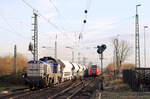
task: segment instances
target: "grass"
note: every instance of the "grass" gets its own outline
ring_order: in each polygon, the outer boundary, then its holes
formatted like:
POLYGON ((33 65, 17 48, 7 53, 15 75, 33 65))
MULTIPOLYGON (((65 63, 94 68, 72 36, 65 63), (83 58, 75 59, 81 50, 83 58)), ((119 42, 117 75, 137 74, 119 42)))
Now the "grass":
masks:
POLYGON ((103 92, 102 93, 102 99, 150 99, 150 92, 146 93, 142 92, 132 92, 131 87, 130 89, 129 85, 125 84, 121 78, 116 78, 118 79, 109 80, 105 81, 105 88, 103 92))
POLYGON ((22 86, 24 85, 20 86, 22 85, 16 86, 18 85, 11 85, 7 86, 3 85, 5 86, 0 86, 0 90, 15 90, 20 89, 27 88, 27 86, 22 86))
POLYGON ((115 79, 111 81, 105 81, 105 89, 108 91, 114 91, 112 92, 116 91, 114 92, 125 91, 131 91, 130 87, 126 84, 125 85, 120 77, 119 79, 115 79))
POLYGON ((0 79, 0 90, 12 90, 24 88, 28 88, 24 85, 24 81, 22 77, 20 77, 22 76, 18 74, 16 75, 9 75, 1 76, 0 79))
POLYGON ((119 93, 113 92, 103 92, 102 97, 102 99, 150 99, 150 94, 145 94, 143 93, 144 94, 139 93, 141 94, 134 92, 117 92, 119 93))

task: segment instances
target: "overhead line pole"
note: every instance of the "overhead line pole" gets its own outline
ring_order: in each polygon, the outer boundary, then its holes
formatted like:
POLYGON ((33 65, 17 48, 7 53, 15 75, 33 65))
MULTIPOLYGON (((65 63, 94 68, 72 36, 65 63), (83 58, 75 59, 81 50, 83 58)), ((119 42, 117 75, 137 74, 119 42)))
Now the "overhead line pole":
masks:
POLYGON ((80 64, 80 52, 78 52, 78 64, 80 64))
MULTIPOLYGON (((116 60, 115 58, 116 63, 114 64, 116 64, 117 72, 119 71, 119 60, 118 53, 119 55, 118 46, 119 46, 118 42, 118 38, 116 39, 115 40, 115 56, 116 60)), ((116 73, 116 72, 115 71, 115 73, 116 73)))
POLYGON ((74 52, 72 48, 72 64, 74 61, 74 52))
POLYGON ((55 58, 57 58, 57 33, 56 35, 55 46, 55 58))
POLYGON ((148 28, 148 26, 144 26, 144 66, 146 69, 146 30, 145 32, 146 28, 148 28))
POLYGON ((72 50, 72 64, 74 61, 74 51, 73 47, 66 46, 68 47, 65 48, 68 48, 72 50))
POLYGON ((14 45, 14 74, 16 74, 17 70, 17 47, 18 46, 14 45))
POLYGON ((35 12, 33 13, 34 15, 33 19, 34 17, 34 25, 33 23, 34 27, 34 31, 33 29, 34 33, 33 39, 34 43, 33 52, 33 57, 34 61, 38 60, 38 25, 37 18, 38 14, 35 12))
POLYGON ((138 66, 140 69, 140 44, 139 31, 139 18, 138 11, 138 7, 142 5, 136 5, 136 13, 135 26, 135 65, 136 69, 138 66))

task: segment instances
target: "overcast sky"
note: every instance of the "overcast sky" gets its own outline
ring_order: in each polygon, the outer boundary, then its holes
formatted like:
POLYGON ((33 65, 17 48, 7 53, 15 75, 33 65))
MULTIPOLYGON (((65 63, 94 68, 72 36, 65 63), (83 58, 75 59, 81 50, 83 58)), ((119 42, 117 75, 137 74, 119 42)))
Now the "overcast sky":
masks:
MULTIPOLYGON (((105 61, 104 59, 105 66, 112 61, 113 55, 112 42, 111 42, 113 38, 119 35, 119 39, 123 40, 127 40, 133 48, 133 52, 131 56, 126 62, 134 63, 134 36, 135 12, 135 8, 136 4, 143 4, 139 9, 140 23, 141 57, 141 61, 143 66, 143 26, 146 25, 150 27, 150 15, 149 11, 150 7, 150 0, 24 0, 29 4, 35 9, 37 9, 39 14, 38 20, 39 38, 39 53, 40 57, 49 55, 54 56, 54 47, 55 35, 58 34, 58 58, 65 60, 71 60, 71 49, 66 49, 65 46, 70 46, 74 47, 76 62, 77 60, 77 52, 81 52, 81 58, 84 57, 88 58, 87 62, 91 61, 95 64, 99 61, 98 56, 94 47, 103 43, 107 45, 107 49, 104 53, 105 61), (78 45, 78 35, 82 32, 83 37, 78 45), (52 23, 49 23, 43 19, 40 15, 42 15, 52 23), (83 26, 83 20, 87 18, 87 23, 83 26), (87 17, 83 10, 87 9, 88 10, 87 17), (52 48, 43 49, 42 46, 47 46, 52 48)), ((30 31, 34 28, 31 24, 33 23, 32 15, 33 17, 33 10, 21 0, 0 0, 0 31, 1 35, 0 44, 1 45, 0 50, 0 56, 13 55, 13 47, 15 43, 18 48, 18 52, 24 55, 30 59, 32 58, 32 54, 28 50, 29 42, 32 42, 33 31, 30 31)), ((150 29, 146 29, 147 55, 147 63, 150 63, 148 61, 150 58, 150 49, 149 44, 150 38, 150 29)))

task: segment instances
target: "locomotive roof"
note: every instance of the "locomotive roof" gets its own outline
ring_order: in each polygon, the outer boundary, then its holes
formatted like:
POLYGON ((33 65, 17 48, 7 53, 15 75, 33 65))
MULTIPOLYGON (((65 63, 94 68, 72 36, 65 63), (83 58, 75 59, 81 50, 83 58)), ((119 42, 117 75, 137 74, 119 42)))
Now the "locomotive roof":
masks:
POLYGON ((27 63, 43 63, 43 61, 37 60, 32 60, 27 63))
POLYGON ((39 59, 42 61, 47 62, 48 62, 56 64, 58 64, 57 59, 50 57, 44 57, 39 59))

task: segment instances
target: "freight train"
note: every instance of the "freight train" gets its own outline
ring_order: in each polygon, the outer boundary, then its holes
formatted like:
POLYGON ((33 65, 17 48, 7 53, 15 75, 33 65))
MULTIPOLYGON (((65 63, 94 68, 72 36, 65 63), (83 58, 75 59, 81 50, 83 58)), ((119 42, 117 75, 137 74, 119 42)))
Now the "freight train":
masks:
POLYGON ((89 76, 96 76, 100 75, 101 71, 100 66, 96 65, 91 65, 88 70, 89 72, 89 76))
POLYGON ((86 66, 74 63, 68 62, 70 61, 65 61, 58 59, 57 59, 50 57, 44 57, 37 61, 34 61, 32 60, 28 62, 27 74, 25 78, 25 82, 27 83, 30 88, 41 88, 49 86, 63 82, 69 80, 80 79, 78 78, 82 79, 82 78, 85 74, 86 69, 87 70, 86 66))

